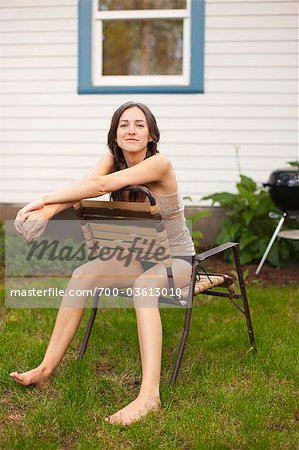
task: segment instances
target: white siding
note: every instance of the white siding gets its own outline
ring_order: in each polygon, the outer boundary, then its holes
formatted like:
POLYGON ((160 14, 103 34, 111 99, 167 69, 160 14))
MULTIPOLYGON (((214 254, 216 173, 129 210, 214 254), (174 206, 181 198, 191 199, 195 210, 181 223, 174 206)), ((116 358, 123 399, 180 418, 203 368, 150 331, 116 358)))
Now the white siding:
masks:
POLYGON ((57 188, 84 174, 106 150, 106 136, 111 115, 120 104, 128 100, 142 101, 150 106, 157 118, 162 134, 160 150, 172 159, 183 194, 192 196, 194 202, 199 203, 202 196, 220 190, 234 191, 238 175, 234 145, 239 145, 242 172, 260 182, 266 181, 271 171, 297 158, 297 1, 243 0, 206 0, 205 62, 205 93, 181 95, 77 95, 77 0, 0 0, 0 115, 1 175, 0 186, 2 203, 27 202, 39 193, 57 188))

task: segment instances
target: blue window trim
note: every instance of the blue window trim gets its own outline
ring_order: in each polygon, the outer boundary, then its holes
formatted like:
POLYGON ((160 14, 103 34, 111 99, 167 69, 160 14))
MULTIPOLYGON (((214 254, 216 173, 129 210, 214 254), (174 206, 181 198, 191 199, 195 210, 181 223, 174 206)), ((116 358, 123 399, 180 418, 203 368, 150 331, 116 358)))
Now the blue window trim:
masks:
POLYGON ((79 21, 79 32, 78 85, 78 94, 104 94, 127 93, 204 93, 204 87, 204 21, 205 4, 204 0, 191 0, 191 63, 190 84, 186 86, 181 85, 175 86, 123 86, 119 87, 115 86, 93 86, 91 80, 91 68, 92 48, 91 44, 92 4, 92 0, 79 0, 79 9, 78 13, 79 21))

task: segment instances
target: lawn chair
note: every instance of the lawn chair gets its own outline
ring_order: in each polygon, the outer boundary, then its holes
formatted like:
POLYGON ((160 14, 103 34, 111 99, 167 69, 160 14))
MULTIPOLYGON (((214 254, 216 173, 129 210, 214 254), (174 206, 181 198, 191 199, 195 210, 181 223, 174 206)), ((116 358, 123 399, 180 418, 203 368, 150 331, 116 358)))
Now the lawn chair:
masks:
MULTIPOLYGON (((159 208, 151 191, 143 186, 130 186, 122 190, 130 192, 143 192, 149 202, 85 201, 75 203, 74 207, 79 217, 86 244, 93 257, 97 256, 102 247, 113 249, 120 246, 129 253, 133 241, 137 235, 154 239, 158 246, 165 249, 165 259, 163 260, 168 276, 169 289, 165 296, 159 298, 159 303, 163 303, 186 309, 184 327, 177 358, 170 383, 174 384, 178 374, 189 330, 194 296, 203 294, 227 298, 245 317, 250 343, 250 350, 256 350, 253 330, 245 286, 237 249, 238 243, 229 242, 199 254, 193 259, 191 276, 189 284, 177 296, 172 273, 172 265, 168 240, 164 225, 159 208), (214 256, 221 254, 230 248, 233 252, 237 272, 240 294, 236 293, 233 279, 229 275, 208 273, 200 267, 201 263, 214 256), (216 287, 221 288, 226 288, 228 292, 219 289, 215 290, 216 287)), ((82 359, 86 350, 98 308, 99 300, 99 295, 95 294, 91 315, 78 358, 82 359)), ((154 249, 146 257, 152 257, 154 249)), ((118 288, 122 296, 124 290, 118 288)))

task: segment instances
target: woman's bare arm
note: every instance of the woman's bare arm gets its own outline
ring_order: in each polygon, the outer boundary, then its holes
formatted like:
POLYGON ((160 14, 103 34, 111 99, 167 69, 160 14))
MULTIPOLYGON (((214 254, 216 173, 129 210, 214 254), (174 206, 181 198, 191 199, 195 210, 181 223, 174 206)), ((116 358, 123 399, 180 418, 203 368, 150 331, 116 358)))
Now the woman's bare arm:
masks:
MULTIPOLYGON (((39 201, 43 204, 47 204, 71 202, 75 202, 84 198, 97 197, 120 189, 128 185, 138 184, 145 184, 151 182, 163 180, 166 174, 170 169, 170 163, 163 155, 155 155, 134 166, 121 171, 104 175, 94 175, 80 180, 65 188, 44 195, 39 201)), ((31 208, 35 209, 34 203, 31 208)))
MULTIPOLYGON (((113 157, 111 153, 107 153, 102 157, 96 165, 89 170, 85 176, 78 180, 80 183, 89 178, 93 178, 95 177, 107 175, 113 171, 113 166, 114 162, 113 157)), ((48 215, 48 220, 60 212, 73 206, 76 201, 69 201, 71 202, 57 203, 47 204, 47 210, 46 214, 48 215)))
MULTIPOLYGON (((37 236, 36 227, 40 230, 44 230, 48 221, 54 216, 60 212, 71 207, 76 202, 72 201, 69 202, 55 203, 44 205, 41 201, 38 207, 38 203, 39 202, 32 202, 27 205, 18 211, 15 221, 15 229, 27 239, 37 236), (37 203, 37 204, 34 208, 33 205, 37 203)), ((83 180, 97 176, 103 176, 112 172, 113 170, 113 157, 109 152, 100 159, 100 160, 81 180, 83 180)))
MULTIPOLYGON (((89 183, 88 179, 89 180, 95 177, 105 176, 113 171, 113 165, 114 161, 111 153, 106 153, 100 160, 86 175, 79 180, 72 184, 76 185, 77 184, 82 186, 82 184, 89 183)), ((41 220, 45 220, 45 216, 49 220, 58 213, 62 211, 71 207, 78 199, 72 200, 59 201, 49 202, 46 209, 41 212, 41 220)), ((40 210, 44 207, 45 203, 42 198, 40 198, 28 204, 19 211, 17 215, 16 220, 19 225, 19 229, 21 226, 23 221, 29 217, 29 212, 33 210, 40 210)), ((62 192, 65 189, 69 189, 69 187, 61 189, 62 192)), ((21 232, 21 229, 17 231, 21 232)))

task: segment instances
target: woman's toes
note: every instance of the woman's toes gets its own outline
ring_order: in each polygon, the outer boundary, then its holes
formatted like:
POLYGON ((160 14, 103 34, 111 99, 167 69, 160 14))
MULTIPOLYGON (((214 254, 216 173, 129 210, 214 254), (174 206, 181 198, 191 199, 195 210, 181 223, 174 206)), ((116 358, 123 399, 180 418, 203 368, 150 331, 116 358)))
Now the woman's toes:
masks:
POLYGON ((139 420, 148 414, 148 412, 156 410, 159 408, 160 402, 159 400, 152 401, 148 402, 144 402, 139 400, 137 401, 135 400, 121 410, 109 417, 108 422, 112 424, 126 425, 130 425, 130 424, 139 420))
POLYGON ((17 382, 25 386, 30 386, 28 385, 34 384, 38 386, 39 388, 44 389, 48 387, 49 383, 49 377, 48 375, 44 373, 44 371, 39 368, 36 368, 29 371, 20 374, 17 372, 11 372, 10 376, 17 382))
POLYGON ((121 416, 117 413, 115 414, 114 414, 108 418, 108 422, 111 424, 119 424, 123 423, 121 421, 121 416))
POLYGON ((18 372, 11 372, 10 375, 12 377, 18 377, 19 373, 18 375, 18 372))
POLYGON ((11 378, 12 378, 16 381, 20 383, 22 383, 22 377, 19 373, 18 375, 18 372, 13 372, 10 374, 11 378))

